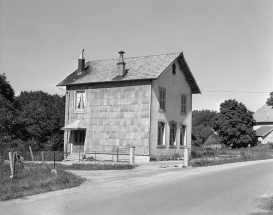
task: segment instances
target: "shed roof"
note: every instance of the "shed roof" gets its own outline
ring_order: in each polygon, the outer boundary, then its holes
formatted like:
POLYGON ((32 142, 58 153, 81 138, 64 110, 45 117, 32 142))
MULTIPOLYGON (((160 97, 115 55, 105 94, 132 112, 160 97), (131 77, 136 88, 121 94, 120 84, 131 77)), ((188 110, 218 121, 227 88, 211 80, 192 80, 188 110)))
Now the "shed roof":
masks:
POLYGON ((264 105, 259 109, 255 112, 253 116, 257 123, 258 122, 273 122, 273 107, 271 106, 269 106, 266 104, 264 105))
POLYGON ((79 74, 78 70, 75 71, 56 86, 63 86, 85 84, 95 83, 112 82, 116 82, 140 80, 157 79, 173 61, 177 59, 180 67, 184 74, 191 88, 193 94, 201 93, 201 92, 186 62, 182 52, 177 53, 171 53, 165 54, 144 56, 138 57, 124 58, 126 73, 124 76, 117 76, 117 65, 118 59, 98 60, 94 61, 90 61, 85 64, 85 70, 79 74))
POLYGON ((259 137, 263 137, 267 135, 269 133, 273 131, 273 126, 262 126, 256 130, 256 136, 259 137))

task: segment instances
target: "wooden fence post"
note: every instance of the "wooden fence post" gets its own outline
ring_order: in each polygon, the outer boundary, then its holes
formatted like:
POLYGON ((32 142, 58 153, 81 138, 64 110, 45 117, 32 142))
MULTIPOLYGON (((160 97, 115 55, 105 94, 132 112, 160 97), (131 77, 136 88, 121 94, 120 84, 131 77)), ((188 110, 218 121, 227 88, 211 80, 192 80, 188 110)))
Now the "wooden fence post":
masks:
POLYGON ((117 147, 117 163, 118 161, 118 153, 119 149, 117 147))
POLYGON ((10 162, 11 174, 10 178, 13 178, 14 176, 14 166, 13 162, 14 164, 13 157, 13 153, 11 152, 9 152, 9 158, 10 162))
POLYGON ((33 153, 31 147, 29 146, 30 151, 33 163, 34 163, 34 167, 35 166, 33 153))
POLYGON ((135 147, 131 147, 130 150, 130 165, 133 165, 134 167, 135 163, 135 147))

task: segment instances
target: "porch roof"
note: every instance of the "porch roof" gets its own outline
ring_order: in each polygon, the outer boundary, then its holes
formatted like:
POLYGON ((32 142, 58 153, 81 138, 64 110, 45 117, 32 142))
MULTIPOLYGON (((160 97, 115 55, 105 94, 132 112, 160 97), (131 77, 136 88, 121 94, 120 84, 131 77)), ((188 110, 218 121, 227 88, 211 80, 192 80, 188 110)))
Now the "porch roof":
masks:
POLYGON ((67 125, 60 130, 86 130, 86 126, 84 126, 81 120, 77 120, 67 125))

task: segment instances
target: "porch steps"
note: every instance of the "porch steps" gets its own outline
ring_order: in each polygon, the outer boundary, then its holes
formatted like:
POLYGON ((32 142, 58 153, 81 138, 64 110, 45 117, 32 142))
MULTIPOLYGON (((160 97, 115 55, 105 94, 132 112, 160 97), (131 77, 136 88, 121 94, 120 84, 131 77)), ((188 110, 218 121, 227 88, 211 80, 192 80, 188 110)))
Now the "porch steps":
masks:
MULTIPOLYGON (((70 154, 69 154, 67 158, 64 160, 69 161, 79 161, 79 153, 72 153, 70 154)), ((82 160, 84 155, 82 152, 80 155, 80 160, 82 160)))

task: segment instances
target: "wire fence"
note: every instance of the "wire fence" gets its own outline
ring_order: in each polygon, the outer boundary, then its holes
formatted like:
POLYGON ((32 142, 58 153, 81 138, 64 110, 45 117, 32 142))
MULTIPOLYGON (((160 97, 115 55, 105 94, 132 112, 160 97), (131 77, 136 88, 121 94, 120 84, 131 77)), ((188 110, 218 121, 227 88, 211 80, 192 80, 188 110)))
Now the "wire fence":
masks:
MULTIPOLYGON (((64 157, 65 153, 61 151, 33 151, 33 160, 36 161, 54 161, 54 155, 55 157, 55 161, 63 161, 65 156, 64 157)), ((31 151, 16 151, 23 161, 32 161, 31 151)), ((9 160, 9 153, 8 151, 4 151, 6 152, 0 154, 0 161, 9 160)))
POLYGON ((273 159, 273 149, 269 148, 252 148, 230 149, 211 149, 197 148, 193 147, 191 153, 191 159, 194 160, 194 163, 205 164, 203 165, 210 164, 219 164, 243 161, 256 160, 273 159))

